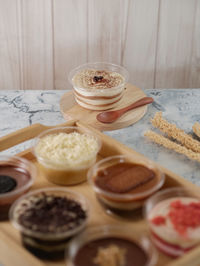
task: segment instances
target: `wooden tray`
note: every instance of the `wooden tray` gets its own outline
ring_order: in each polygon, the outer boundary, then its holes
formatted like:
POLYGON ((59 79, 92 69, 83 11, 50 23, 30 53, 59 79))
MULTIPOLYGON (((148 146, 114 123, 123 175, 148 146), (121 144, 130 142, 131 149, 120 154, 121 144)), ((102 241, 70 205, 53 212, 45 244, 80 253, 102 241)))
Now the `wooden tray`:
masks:
MULTIPOLYGON (((140 107, 136 109, 130 111, 126 113, 115 122, 110 124, 105 124, 100 122, 96 120, 96 115, 103 111, 95 111, 86 109, 78 105, 75 100, 73 94, 73 90, 64 94, 61 99, 60 104, 60 108, 61 112, 66 120, 74 119, 76 120, 83 121, 87 124, 101 131, 105 131, 114 130, 126 127, 131 125, 135 123, 143 117, 147 110, 147 106, 140 107)), ((125 107, 134 102, 146 96, 143 91, 139 88, 130 84, 127 84, 124 95, 120 101, 119 101, 117 106, 111 110, 119 109, 125 107)))
MULTIPOLYGON (((7 266, 20 266, 24 265, 31 266, 52 265, 57 266, 63 266, 65 265, 64 261, 52 262, 42 261, 35 257, 25 249, 21 245, 19 232, 8 222, 0 222, 0 264, 7 266)), ((89 225, 112 224, 120 224, 129 228, 133 228, 142 234, 144 233, 148 233, 147 225, 142 217, 138 217, 134 220, 127 220, 107 215, 100 205, 97 202, 93 191, 86 181, 84 184, 74 186, 70 186, 70 189, 81 193, 87 197, 92 204, 91 209, 91 216, 89 221, 89 225)), ((101 138, 103 144, 99 154, 99 159, 113 155, 121 154, 125 154, 129 155, 138 153, 113 139, 111 137, 107 136, 87 125, 77 121, 70 121, 58 126, 71 126, 75 125, 81 128, 88 128, 101 138)), ((48 127, 38 124, 28 127, 17 131, 0 139, 0 144, 1 150, 7 149, 26 140, 33 138, 41 132, 52 127, 48 127)), ((160 253, 159 254, 159 260, 156 266, 162 266, 166 265, 171 266, 185 266, 192 265, 190 266, 200 265, 200 247, 198 247, 191 251, 179 259, 172 259, 160 253)), ((166 181, 164 187, 172 187, 176 186, 185 187, 193 189, 198 189, 195 185, 166 169, 161 167, 162 171, 166 174, 166 181)), ((47 181, 42 175, 39 175, 32 189, 38 189, 36 188, 55 186, 47 181)), ((20 156, 32 161, 37 165, 35 158, 29 149, 17 154, 20 156)))

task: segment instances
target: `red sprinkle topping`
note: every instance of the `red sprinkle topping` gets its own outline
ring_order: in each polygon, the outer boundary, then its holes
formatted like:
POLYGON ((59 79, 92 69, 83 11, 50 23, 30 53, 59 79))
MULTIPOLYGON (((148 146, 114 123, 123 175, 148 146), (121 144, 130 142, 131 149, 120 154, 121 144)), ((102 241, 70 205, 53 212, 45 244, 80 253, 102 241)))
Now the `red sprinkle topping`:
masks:
POLYGON ((187 229, 190 228, 195 228, 199 226, 200 226, 200 202, 192 202, 188 204, 185 204, 180 201, 181 200, 177 200, 170 203, 170 210, 168 214, 168 216, 175 229, 180 235, 185 236, 187 235, 187 229))
POLYGON ((158 216, 154 217, 151 221, 152 223, 158 226, 165 224, 165 217, 160 215, 161 216, 158 216))

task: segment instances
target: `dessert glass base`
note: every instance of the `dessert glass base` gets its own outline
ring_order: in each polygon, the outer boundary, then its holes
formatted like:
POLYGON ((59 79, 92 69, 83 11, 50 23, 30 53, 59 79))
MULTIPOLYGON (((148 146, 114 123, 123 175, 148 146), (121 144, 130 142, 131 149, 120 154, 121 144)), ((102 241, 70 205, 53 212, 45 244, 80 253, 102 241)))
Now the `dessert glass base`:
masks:
POLYGON ((199 191, 181 188, 171 188, 163 190, 157 193, 148 199, 145 204, 145 214, 149 227, 151 235, 152 240, 156 247, 161 251, 167 255, 173 257, 178 257, 183 255, 190 250, 200 244, 200 200, 199 191))
POLYGON ((136 208, 128 210, 126 209, 119 209, 118 207, 114 207, 102 200, 102 197, 100 197, 96 196, 96 197, 98 201, 102 207, 106 212, 109 215, 124 219, 128 219, 128 220, 132 219, 133 220, 137 220, 141 218, 142 216, 142 206, 137 206, 136 208))
POLYGON ((38 257, 49 260, 50 259, 56 259, 63 258, 65 248, 69 240, 84 230, 88 220, 88 204, 86 199, 81 195, 66 189, 67 188, 45 188, 36 190, 18 199, 12 206, 10 212, 10 219, 12 223, 20 232, 23 245, 31 252, 38 257))
POLYGON ((69 169, 65 170, 63 170, 55 169, 43 166, 40 162, 39 164, 38 162, 39 168, 43 176, 49 181, 56 184, 61 185, 73 185, 78 184, 87 180, 87 174, 89 167, 88 167, 85 169, 75 170, 77 169, 73 170, 70 171, 69 169))
POLYGON ((120 66, 109 63, 103 62, 98 62, 96 63, 90 63, 82 65, 72 70, 69 75, 69 80, 73 87, 74 96, 77 103, 81 106, 87 109, 94 110, 107 110, 115 107, 122 97, 124 92, 125 86, 128 80, 128 73, 126 69, 120 66))
POLYGON ((71 237, 56 241, 45 241, 35 238, 29 236, 24 234, 22 234, 21 239, 23 246, 30 252, 36 256, 42 259, 49 260, 54 260, 63 259, 64 255, 64 251, 68 243, 71 239, 71 237))

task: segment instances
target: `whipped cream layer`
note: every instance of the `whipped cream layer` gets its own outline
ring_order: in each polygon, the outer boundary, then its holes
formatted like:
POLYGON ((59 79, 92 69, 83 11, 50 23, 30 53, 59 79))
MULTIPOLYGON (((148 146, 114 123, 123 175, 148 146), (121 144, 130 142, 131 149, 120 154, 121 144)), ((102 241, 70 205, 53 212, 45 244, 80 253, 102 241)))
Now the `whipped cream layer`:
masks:
POLYGON ((175 201, 179 201, 184 204, 196 203, 200 203, 200 200, 194 198, 188 197, 176 197, 178 198, 173 198, 165 200, 162 201, 155 206, 150 212, 148 216, 148 220, 150 224, 150 228, 152 232, 156 234, 160 239, 162 239, 170 244, 179 246, 180 247, 184 249, 186 249, 196 245, 199 244, 200 240, 200 226, 196 227, 188 227, 187 230, 187 234, 185 235, 181 235, 174 227, 168 215, 170 211, 170 204, 175 201), (152 220, 157 217, 164 217, 165 219, 165 223, 157 225, 152 222, 152 220))
POLYGON ((127 201, 115 201, 111 199, 107 198, 100 194, 98 194, 98 197, 100 200, 101 201, 108 206, 115 209, 127 211, 131 211, 139 208, 143 206, 144 202, 144 200, 127 201))
POLYGON ((76 100, 78 104, 88 109, 97 110, 103 110, 113 108, 116 104, 121 99, 123 95, 122 93, 118 95, 115 97, 107 97, 109 98, 103 97, 94 97, 94 99, 84 97, 80 96, 80 94, 75 93, 75 100, 76 100))
POLYGON ((79 105, 85 108, 93 110, 104 110, 109 109, 115 107, 117 102, 122 98, 125 84, 125 80, 123 76, 116 72, 101 70, 89 69, 85 69, 76 74, 72 79, 73 84, 74 88, 74 93, 75 99, 79 105))

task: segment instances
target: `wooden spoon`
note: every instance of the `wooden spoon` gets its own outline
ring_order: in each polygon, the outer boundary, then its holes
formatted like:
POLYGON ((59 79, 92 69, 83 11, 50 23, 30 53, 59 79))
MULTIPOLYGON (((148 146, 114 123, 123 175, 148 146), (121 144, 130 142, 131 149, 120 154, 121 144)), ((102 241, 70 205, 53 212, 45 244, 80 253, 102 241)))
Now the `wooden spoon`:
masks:
POLYGON ((99 113, 96 117, 98 121, 102 122, 103 123, 111 123, 118 119, 120 117, 126 112, 133 109, 152 103, 154 101, 153 98, 149 97, 144 97, 128 106, 118 110, 111 111, 107 111, 99 113))

